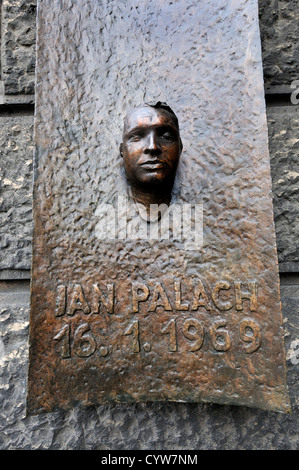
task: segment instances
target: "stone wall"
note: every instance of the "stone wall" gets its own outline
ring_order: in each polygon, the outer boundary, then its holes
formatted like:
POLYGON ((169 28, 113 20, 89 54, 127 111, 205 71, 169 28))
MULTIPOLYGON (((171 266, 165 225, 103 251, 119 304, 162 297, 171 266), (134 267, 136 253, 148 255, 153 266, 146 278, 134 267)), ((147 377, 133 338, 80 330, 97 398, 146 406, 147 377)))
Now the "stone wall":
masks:
POLYGON ((195 449, 298 449, 298 404, 299 322, 297 313, 299 309, 299 224, 298 213, 299 167, 298 158, 299 134, 299 105, 291 102, 292 82, 299 79, 299 52, 298 31, 299 16, 297 0, 264 0, 259 2, 264 70, 275 215, 287 360, 288 383, 293 413, 288 415, 234 406, 223 406, 212 404, 157 404, 115 405, 84 408, 77 407, 65 412, 48 413, 27 417, 25 407, 27 380, 28 346, 28 326, 30 302, 30 274, 32 219, 31 207, 32 199, 33 118, 34 106, 35 21, 36 0, 0 0, 1 10, 0 117, 0 189, 0 363, 1 367, 0 380, 1 411, 0 416, 0 448, 8 450, 17 449, 159 449, 164 450, 195 449))

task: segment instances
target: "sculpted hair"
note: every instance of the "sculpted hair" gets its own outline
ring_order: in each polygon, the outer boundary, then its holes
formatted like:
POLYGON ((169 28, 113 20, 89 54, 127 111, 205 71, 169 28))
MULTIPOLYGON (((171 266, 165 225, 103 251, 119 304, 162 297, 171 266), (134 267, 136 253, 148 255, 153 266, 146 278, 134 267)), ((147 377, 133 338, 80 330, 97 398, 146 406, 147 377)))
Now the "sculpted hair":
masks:
POLYGON ((178 119, 176 115, 169 105, 168 106, 166 102, 157 101, 159 102, 147 102, 142 105, 141 106, 141 107, 146 106, 152 107, 153 108, 166 110, 172 117, 173 121, 179 131, 179 126, 178 119))

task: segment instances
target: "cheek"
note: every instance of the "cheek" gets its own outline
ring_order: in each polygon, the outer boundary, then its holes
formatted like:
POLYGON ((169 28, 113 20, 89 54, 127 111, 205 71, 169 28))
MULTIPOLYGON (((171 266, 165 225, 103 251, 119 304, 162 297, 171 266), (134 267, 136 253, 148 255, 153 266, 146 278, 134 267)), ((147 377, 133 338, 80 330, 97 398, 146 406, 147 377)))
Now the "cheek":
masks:
POLYGON ((163 148, 163 152, 162 152, 164 157, 171 166, 175 166, 178 162, 180 157, 180 151, 178 146, 176 144, 175 146, 167 147, 163 148))
POLYGON ((138 155, 136 155, 136 152, 132 153, 133 152, 128 153, 125 151, 124 150, 123 157, 123 163, 125 168, 127 172, 132 173, 130 172, 135 171, 136 165, 137 165, 138 155))
POLYGON ((141 146, 138 144, 140 143, 133 143, 135 144, 127 145, 123 152, 124 158, 125 159, 128 161, 136 161, 142 151, 141 146))

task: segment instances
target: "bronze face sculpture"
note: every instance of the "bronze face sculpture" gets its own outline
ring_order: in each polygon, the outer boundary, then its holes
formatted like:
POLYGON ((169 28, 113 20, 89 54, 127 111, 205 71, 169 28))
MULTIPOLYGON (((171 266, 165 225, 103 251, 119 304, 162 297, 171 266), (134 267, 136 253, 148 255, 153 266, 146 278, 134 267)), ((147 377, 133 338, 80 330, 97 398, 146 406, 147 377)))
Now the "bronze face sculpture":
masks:
POLYGON ((180 137, 178 120, 176 116, 169 106, 166 103, 158 102, 155 104, 146 104, 134 109, 128 113, 124 121, 123 140, 120 146, 120 153, 123 159, 124 166, 126 177, 132 191, 132 195, 135 201, 144 205, 149 213, 151 204, 160 204, 164 203, 169 204, 171 199, 171 193, 182 149, 182 142, 180 137))

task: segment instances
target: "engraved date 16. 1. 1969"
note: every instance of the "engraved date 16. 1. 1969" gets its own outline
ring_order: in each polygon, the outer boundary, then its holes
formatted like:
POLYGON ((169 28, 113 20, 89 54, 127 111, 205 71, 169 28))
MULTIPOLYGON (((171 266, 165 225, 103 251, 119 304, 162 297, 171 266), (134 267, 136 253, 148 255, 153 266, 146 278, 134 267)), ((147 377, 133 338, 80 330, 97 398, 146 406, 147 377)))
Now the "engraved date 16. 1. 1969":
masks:
MULTIPOLYGON (((171 319, 164 324, 161 324, 160 333, 164 338, 164 343, 165 351, 172 353, 179 352, 183 349, 194 353, 202 348, 206 337, 208 337, 208 342, 215 351, 221 352, 225 352, 229 350, 234 346, 239 347, 247 354, 251 354, 258 350, 262 342, 262 337, 260 325, 254 320, 247 318, 240 321, 238 325, 238 336, 239 340, 237 345, 233 345, 231 332, 226 319, 218 319, 211 324, 206 330, 198 319, 194 318, 188 318, 182 324, 179 329, 176 319, 171 319)), ((60 353, 62 358, 68 358, 72 356, 83 357, 89 357, 98 352, 100 356, 105 357, 114 350, 107 344, 103 345, 101 339, 100 343, 92 331, 92 327, 87 323, 83 323, 72 329, 71 323, 66 323, 55 336, 54 340, 60 342, 60 353)), ((142 342, 140 324, 139 320, 132 320, 127 326, 121 334, 129 339, 124 346, 133 353, 150 352, 156 345, 147 341, 142 342)))

